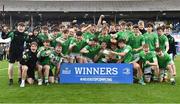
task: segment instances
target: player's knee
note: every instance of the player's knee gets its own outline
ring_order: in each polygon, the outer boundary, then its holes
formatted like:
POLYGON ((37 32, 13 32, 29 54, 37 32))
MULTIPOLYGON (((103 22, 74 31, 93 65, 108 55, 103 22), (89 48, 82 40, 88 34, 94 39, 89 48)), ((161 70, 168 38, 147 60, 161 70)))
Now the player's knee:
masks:
POLYGON ((22 65, 22 69, 23 71, 27 71, 28 69, 29 68, 25 65, 22 65))
POLYGON ((50 66, 49 65, 45 65, 44 68, 45 70, 49 70, 50 68, 50 66))
POLYGON ((29 79, 28 83, 31 84, 35 83, 34 82, 34 80, 30 79, 29 79))
POLYGON ((38 70, 41 71, 42 71, 42 65, 38 65, 38 70))
POLYGON ((54 83, 55 81, 54 82, 54 77, 49 77, 49 81, 50 83, 54 83))
POLYGON ((136 63, 133 63, 133 65, 136 70, 140 69, 140 65, 136 63))
POLYGON ((166 69, 167 68, 169 70, 171 70, 172 66, 171 64, 167 65, 166 69))

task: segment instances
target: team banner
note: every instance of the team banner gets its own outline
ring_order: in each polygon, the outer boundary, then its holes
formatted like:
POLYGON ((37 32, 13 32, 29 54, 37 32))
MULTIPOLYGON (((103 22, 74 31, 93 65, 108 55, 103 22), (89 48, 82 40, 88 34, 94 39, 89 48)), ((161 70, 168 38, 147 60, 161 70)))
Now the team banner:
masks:
POLYGON ((123 83, 132 84, 133 82, 133 71, 132 64, 110 64, 112 63, 105 64, 101 63, 103 64, 96 63, 82 64, 77 63, 75 64, 64 63, 61 65, 60 74, 60 83, 123 83))

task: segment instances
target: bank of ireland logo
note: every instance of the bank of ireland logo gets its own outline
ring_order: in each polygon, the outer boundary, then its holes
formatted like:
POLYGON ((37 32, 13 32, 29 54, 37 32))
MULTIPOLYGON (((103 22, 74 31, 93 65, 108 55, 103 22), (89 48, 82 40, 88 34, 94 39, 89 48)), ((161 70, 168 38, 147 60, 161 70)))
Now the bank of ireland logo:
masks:
POLYGON ((128 75, 131 73, 130 70, 130 68, 124 68, 123 70, 123 74, 128 75))
POLYGON ((62 69, 62 74, 71 74, 71 70, 67 67, 66 67, 62 69))

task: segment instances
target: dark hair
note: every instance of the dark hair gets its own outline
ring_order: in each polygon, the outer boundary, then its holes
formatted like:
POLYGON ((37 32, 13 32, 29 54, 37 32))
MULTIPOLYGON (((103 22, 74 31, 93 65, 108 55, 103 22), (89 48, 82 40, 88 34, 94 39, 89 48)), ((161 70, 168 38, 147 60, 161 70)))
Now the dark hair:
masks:
POLYGON ((43 25, 42 30, 48 30, 50 29, 46 26, 44 26, 43 25))
POLYGON ((148 22, 146 26, 148 27, 152 27, 153 29, 154 25, 152 22, 148 22))
POLYGON ((160 48, 156 48, 155 51, 157 52, 161 52, 163 50, 160 48))
POLYGON ((139 28, 139 27, 136 23, 134 26, 133 24, 133 28, 139 28))
POLYGON ((170 25, 166 25, 165 28, 166 29, 172 29, 170 25))
POLYGON ((164 32, 164 28, 161 26, 159 27, 157 27, 157 32, 159 30, 163 30, 164 32))
POLYGON ((93 41, 98 42, 99 41, 97 37, 96 37, 92 39, 93 41))
POLYGON ((39 29, 38 28, 34 28, 33 31, 34 33, 34 31, 38 31, 39 33, 39 29))
POLYGON ((120 39, 119 38, 118 43, 126 43, 126 40, 124 39, 120 39))
POLYGON ((107 46, 107 42, 105 41, 101 41, 100 44, 105 43, 106 43, 107 46))
POLYGON ((50 43, 50 40, 46 39, 48 40, 44 40, 43 43, 47 42, 50 43))
POLYGON ((127 22, 126 25, 127 26, 129 27, 133 25, 133 23, 131 22, 127 22))
POLYGON ((62 31, 64 32, 62 33, 66 34, 70 31, 67 29, 66 29, 62 31))
POLYGON ((58 27, 54 27, 52 30, 52 31, 57 32, 59 31, 59 28, 58 27))
POLYGON ((121 21, 120 24, 120 25, 125 26, 126 24, 126 22, 125 21, 121 21))
POLYGON ((76 36, 82 36, 83 33, 81 31, 77 31, 76 34, 76 36))
POLYGON ((62 47, 62 45, 63 44, 60 43, 56 44, 56 47, 62 47))

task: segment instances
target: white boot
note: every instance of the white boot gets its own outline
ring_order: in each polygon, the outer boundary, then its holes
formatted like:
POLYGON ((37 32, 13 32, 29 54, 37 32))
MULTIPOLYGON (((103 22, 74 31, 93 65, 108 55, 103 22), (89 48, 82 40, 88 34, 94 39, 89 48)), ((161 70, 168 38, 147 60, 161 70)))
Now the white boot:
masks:
POLYGON ((38 79, 38 85, 42 85, 42 79, 38 79))

